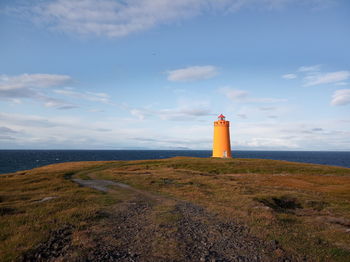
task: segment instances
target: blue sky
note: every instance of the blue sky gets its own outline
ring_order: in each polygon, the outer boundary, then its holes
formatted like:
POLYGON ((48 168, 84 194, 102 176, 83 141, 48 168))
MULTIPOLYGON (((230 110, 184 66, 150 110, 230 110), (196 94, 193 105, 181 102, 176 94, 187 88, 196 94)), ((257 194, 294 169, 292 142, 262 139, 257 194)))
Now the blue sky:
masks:
POLYGON ((9 149, 212 149, 213 122, 221 112, 231 121, 231 143, 234 150, 350 150, 350 3, 346 0, 107 0, 82 0, 10 1, 2 0, 0 6, 0 148, 9 149))

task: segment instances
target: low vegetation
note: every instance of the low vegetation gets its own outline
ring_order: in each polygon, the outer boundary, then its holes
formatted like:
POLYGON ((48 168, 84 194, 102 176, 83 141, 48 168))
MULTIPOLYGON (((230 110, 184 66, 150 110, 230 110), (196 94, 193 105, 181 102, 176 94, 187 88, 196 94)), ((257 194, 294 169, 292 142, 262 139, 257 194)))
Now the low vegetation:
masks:
MULTIPOLYGON (((57 164, 31 170, 0 176, 0 229, 1 261, 24 260, 45 241, 49 243, 53 233, 68 230, 73 234, 67 239, 72 245, 95 246, 87 236, 86 232, 106 232, 115 226, 107 227, 109 212, 116 209, 126 200, 134 199, 135 195, 126 190, 119 189, 106 193, 80 186, 72 181, 73 178, 84 179, 102 179, 125 183, 138 190, 167 200, 154 207, 150 222, 159 226, 165 223, 172 224, 179 220, 180 216, 174 212, 174 206, 171 201, 175 199, 194 204, 221 218, 247 227, 252 235, 268 243, 275 243, 297 261, 350 261, 350 169, 346 168, 258 159, 218 159, 179 157, 161 160, 86 162, 57 164)), ((175 256, 179 243, 168 242, 166 250, 159 248, 159 259, 168 259, 175 256)), ((160 235, 152 245, 161 247, 165 243, 160 235)), ((80 257, 82 251, 76 251, 70 258, 80 257)), ((120 244, 118 239, 110 239, 111 243, 120 244)), ((152 198, 148 205, 154 205, 152 198)), ((279 257, 276 250, 274 257, 279 257)))

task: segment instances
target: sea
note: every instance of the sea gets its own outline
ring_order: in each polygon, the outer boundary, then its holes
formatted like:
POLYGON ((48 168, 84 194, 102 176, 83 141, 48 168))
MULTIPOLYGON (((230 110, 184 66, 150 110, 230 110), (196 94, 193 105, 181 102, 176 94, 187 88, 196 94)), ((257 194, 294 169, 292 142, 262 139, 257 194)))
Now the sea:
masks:
MULTIPOLYGON (((0 174, 13 172, 30 169, 50 164, 77 161, 96 161, 119 160, 131 160, 160 159, 178 156, 201 157, 211 157, 212 150, 0 150, 0 174)), ((330 152, 332 151, 232 151, 233 158, 254 158, 280 160, 338 166, 350 168, 350 152, 338 151, 330 152)))

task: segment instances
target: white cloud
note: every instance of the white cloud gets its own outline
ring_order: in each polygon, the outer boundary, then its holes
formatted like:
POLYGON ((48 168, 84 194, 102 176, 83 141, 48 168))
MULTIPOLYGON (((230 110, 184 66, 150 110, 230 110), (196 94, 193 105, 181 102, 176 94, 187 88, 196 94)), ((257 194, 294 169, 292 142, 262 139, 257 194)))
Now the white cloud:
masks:
POLYGON ((338 82, 334 84, 337 86, 345 86, 350 84, 346 82, 345 82, 338 82))
POLYGON ((228 98, 235 101, 239 101, 247 98, 249 93, 247 91, 243 90, 235 89, 227 87, 222 87, 224 88, 220 88, 219 91, 220 93, 225 95, 228 98))
POLYGON ((199 107, 180 106, 182 107, 174 108, 162 109, 158 110, 147 108, 133 108, 129 110, 130 114, 137 117, 138 119, 143 120, 147 118, 145 117, 150 117, 154 116, 163 120, 180 121, 196 120, 199 117, 213 115, 209 108, 199 107))
POLYGON ((55 126, 52 122, 51 120, 43 118, 44 117, 33 115, 29 115, 19 114, 11 113, 13 114, 5 113, 0 113, 0 119, 1 123, 5 124, 13 129, 19 130, 21 129, 17 127, 21 127, 25 128, 25 126, 32 127, 36 127, 45 128, 55 126))
POLYGON ((212 78, 218 74, 218 71, 216 67, 209 65, 205 66, 194 66, 173 70, 167 71, 169 81, 178 82, 184 82, 200 80, 212 78))
POLYGON ((340 89, 335 91, 332 97, 331 104, 332 105, 343 105, 350 104, 350 89, 340 89))
POLYGON ((236 102, 251 103, 275 103, 288 101, 286 99, 274 98, 263 98, 251 97, 249 93, 250 92, 244 91, 246 90, 235 89, 228 87, 224 87, 217 90, 222 94, 224 95, 229 99, 236 102))
POLYGON ((93 109, 89 109, 88 112, 95 113, 99 113, 104 112, 104 110, 95 108, 91 108, 93 109))
POLYGON ((58 86, 63 85, 68 83, 72 80, 70 76, 65 75, 47 74, 21 74, 23 75, 14 76, 0 75, 0 91, 4 91, 20 89, 35 88, 44 88, 58 86))
POLYGON ((290 140, 283 138, 274 138, 270 137, 268 138, 253 138, 250 140, 246 141, 245 142, 240 144, 243 145, 247 147, 256 148, 274 149, 277 148, 290 149, 294 149, 298 148, 298 144, 291 140, 290 140))
POLYGON ((250 98, 246 101, 248 102, 255 103, 277 103, 289 101, 287 99, 281 98, 250 98))
POLYGON ((237 114, 237 116, 243 119, 247 119, 247 115, 245 114, 237 114))
POLYGON ((304 123, 306 122, 286 122, 282 120, 278 121, 248 122, 249 121, 232 122, 232 137, 235 137, 232 141, 233 148, 248 149, 271 150, 345 150, 349 150, 350 146, 350 142, 348 138, 350 134, 344 124, 340 125, 333 120, 327 119, 321 122, 304 123))
MULTIPOLYGON (((212 124, 213 118, 203 118, 204 122, 190 121, 185 124, 179 122, 171 123, 157 119, 145 119, 146 123, 129 118, 107 117, 102 116, 97 119, 92 119, 90 115, 85 117, 72 115, 66 116, 47 117, 36 115, 0 113, 0 148, 31 148, 94 149, 109 148, 120 149, 131 148, 166 149, 180 147, 195 149, 211 149, 213 129, 212 124)), ((331 119, 325 119, 321 122, 314 121, 310 122, 287 122, 282 118, 278 121, 273 120, 255 121, 235 121, 231 119, 231 139, 233 149, 288 150, 349 150, 350 146, 348 126, 348 122, 331 119)))
POLYGON ((158 1, 150 0, 128 0, 124 1, 104 0, 82 0, 78 1, 62 0, 53 0, 55 1, 44 2, 37 6, 34 11, 41 19, 51 25, 56 29, 65 32, 76 33, 81 34, 104 35, 111 37, 118 37, 127 35, 131 33, 149 29, 159 24, 167 23, 176 20, 180 20, 197 15, 200 13, 205 4, 197 0, 179 0, 175 1, 169 0, 158 1))
POLYGON ((122 1, 112 0, 50 0, 46 1, 40 1, 33 9, 32 5, 28 4, 29 7, 15 8, 11 8, 16 12, 23 16, 23 14, 29 14, 30 19, 41 25, 45 24, 47 27, 67 33, 115 37, 121 37, 133 33, 150 29, 156 26, 184 20, 190 18, 205 14, 211 14, 235 12, 243 8, 256 8, 276 9, 285 7, 289 5, 302 4, 307 4, 312 7, 324 5, 325 0, 219 0, 164 0, 160 1, 152 0, 126 0, 122 1))
POLYGON ((0 134, 11 134, 16 133, 18 132, 14 130, 4 126, 0 126, 0 134))
POLYGON ((343 85, 348 85, 345 81, 349 79, 350 77, 350 71, 345 70, 333 72, 321 72, 321 66, 323 66, 319 64, 317 65, 307 66, 303 66, 298 69, 298 72, 300 72, 303 74, 303 78, 304 86, 313 86, 325 84, 332 84, 340 86, 343 85))
POLYGON ((23 99, 31 99, 41 103, 46 107, 51 107, 59 109, 69 109, 78 108, 77 104, 69 102, 63 99, 53 96, 54 94, 68 97, 77 98, 79 101, 84 100, 103 103, 107 104, 111 104, 109 95, 105 93, 98 93, 86 91, 84 92, 79 92, 70 87, 66 87, 66 85, 73 82, 73 80, 69 75, 46 74, 23 74, 15 76, 0 75, 0 98, 7 100, 13 103, 21 103, 23 99), (52 90, 55 87, 62 88, 52 90))
POLYGON ((322 73, 318 73, 308 74, 304 79, 305 83, 304 86, 312 86, 326 84, 336 84, 340 82, 342 83, 344 81, 350 78, 350 71, 336 71, 338 72, 322 73))
POLYGON ((16 114, 0 113, 0 126, 6 126, 5 131, 12 130, 16 130, 16 132, 10 133, 4 133, 2 138, 0 133, 0 147, 4 148, 4 145, 10 145, 10 148, 27 148, 86 149, 109 149, 142 148, 157 149, 182 148, 205 149, 211 146, 212 126, 207 124, 200 125, 191 123, 184 128, 183 124, 177 125, 172 123, 169 128, 166 121, 159 121, 159 119, 147 120, 147 126, 140 122, 134 119, 111 117, 101 118, 97 120, 90 117, 74 116, 68 116, 45 117, 36 115, 16 114))
POLYGON ((213 115, 210 110, 209 108, 186 107, 181 107, 181 108, 159 110, 157 113, 160 118, 164 120, 174 120, 181 121, 185 120, 185 121, 189 120, 193 120, 199 117, 204 116, 213 115))
POLYGON ((150 105, 145 107, 140 107, 138 108, 129 106, 125 104, 123 109, 129 111, 130 114, 136 117, 141 120, 148 120, 157 118, 162 120, 181 121, 187 121, 191 120, 200 121, 201 118, 207 116, 212 116, 216 115, 211 112, 211 106, 209 101, 192 99, 188 97, 184 98, 177 99, 177 106, 168 108, 154 108, 154 105, 150 105))
POLYGON ((49 107, 56 108, 61 110, 65 110, 77 108, 80 106, 73 104, 69 103, 63 100, 52 98, 47 97, 43 97, 44 102, 45 101, 44 105, 45 107, 49 107))
POLYGON ((129 111, 131 115, 136 117, 141 120, 144 120, 147 116, 151 116, 153 114, 147 109, 142 109, 132 108, 134 109, 130 109, 129 111))
POLYGON ((297 78, 297 75, 295 74, 286 74, 281 76, 283 77, 281 78, 288 79, 293 79, 297 78))
POLYGON ((71 89, 58 89, 53 91, 57 94, 58 94, 70 97, 74 97, 75 98, 88 100, 97 102, 106 103, 110 103, 109 95, 105 93, 84 92, 81 92, 75 91, 71 89))
POLYGON ((259 109, 262 111, 273 111, 277 109, 274 107, 260 107, 259 109))
POLYGON ((320 64, 316 65, 308 66, 303 66, 299 67, 298 71, 301 72, 316 72, 320 71, 322 65, 320 64))
POLYGON ((71 77, 66 75, 46 74, 23 74, 15 76, 1 75, 0 78, 0 98, 17 104, 22 102, 21 99, 30 99, 41 102, 47 107, 55 107, 58 109, 67 109, 76 108, 77 106, 67 102, 63 100, 54 98, 47 95, 43 92, 44 89, 53 87, 62 86, 66 85, 72 81, 71 77))

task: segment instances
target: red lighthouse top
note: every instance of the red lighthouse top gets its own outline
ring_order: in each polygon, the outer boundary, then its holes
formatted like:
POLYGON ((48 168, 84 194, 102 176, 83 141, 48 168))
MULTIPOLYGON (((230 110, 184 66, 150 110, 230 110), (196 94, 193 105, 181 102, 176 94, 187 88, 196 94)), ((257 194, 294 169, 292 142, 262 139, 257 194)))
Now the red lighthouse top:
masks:
POLYGON ((225 120, 225 116, 221 114, 218 116, 218 119, 223 120, 225 120))

